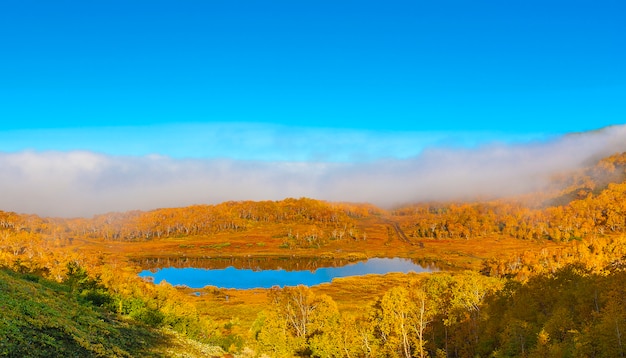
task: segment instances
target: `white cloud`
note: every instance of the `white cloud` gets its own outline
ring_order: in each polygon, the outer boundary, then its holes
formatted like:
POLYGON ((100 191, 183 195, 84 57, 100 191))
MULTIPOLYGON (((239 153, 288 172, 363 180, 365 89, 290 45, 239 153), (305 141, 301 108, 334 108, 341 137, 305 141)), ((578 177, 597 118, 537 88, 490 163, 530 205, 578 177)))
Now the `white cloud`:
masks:
POLYGON ((335 201, 365 201, 385 206, 416 200, 438 200, 477 195, 506 195, 539 188, 552 173, 572 169, 592 160, 626 150, 626 126, 616 126, 600 131, 566 136, 551 140, 512 144, 492 144, 471 148, 429 147, 418 155, 407 159, 378 159, 370 161, 346 162, 265 161, 226 159, 178 159, 160 155, 137 156, 114 156, 85 151, 25 151, 0 154, 0 210, 52 216, 90 216, 97 213, 220 202, 228 200, 278 200, 288 197, 304 196, 335 201))

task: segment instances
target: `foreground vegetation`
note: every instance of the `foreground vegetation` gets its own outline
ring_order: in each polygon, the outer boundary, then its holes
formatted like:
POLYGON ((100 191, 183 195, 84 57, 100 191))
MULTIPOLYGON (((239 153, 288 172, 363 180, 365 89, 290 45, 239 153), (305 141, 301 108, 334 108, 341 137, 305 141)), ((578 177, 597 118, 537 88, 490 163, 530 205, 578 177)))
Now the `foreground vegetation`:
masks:
POLYGON ((3 268, 0 272, 0 309, 2 316, 0 323, 0 356, 21 357, 169 357, 181 354, 200 357, 209 354, 221 354, 221 349, 195 343, 170 330, 154 328, 130 317, 121 317, 105 305, 111 301, 107 291, 101 291, 94 282, 81 275, 72 275, 63 283, 52 282, 34 274, 21 274, 3 268))
POLYGON ((472 272, 451 275, 446 273, 428 275, 411 280, 407 284, 394 287, 370 304, 366 312, 359 314, 340 312, 330 296, 313 294, 311 290, 304 287, 277 289, 270 292, 272 306, 257 320, 256 338, 263 350, 271 352, 271 356, 312 355, 322 357, 410 357, 443 356, 461 357, 484 356, 509 357, 561 357, 565 356, 588 357, 619 357, 624 355, 625 349, 622 335, 626 326, 626 272, 622 271, 608 274, 593 274, 578 265, 570 265, 550 275, 534 277, 524 284, 485 277, 472 272))
POLYGON ((512 199, 458 203, 421 203, 404 206, 390 212, 365 204, 329 203, 306 198, 269 202, 230 202, 217 205, 100 215, 93 218, 61 219, 0 212, 0 293, 3 317, 0 321, 0 356, 204 356, 208 355, 350 357, 465 357, 469 356, 526 357, 567 356, 624 357, 626 323, 626 154, 605 158, 589 168, 555 179, 549 191, 512 199), (303 287, 263 290, 190 289, 146 282, 136 276, 140 267, 199 265, 218 266, 253 264, 259 267, 272 264, 269 258, 282 257, 295 265, 307 258, 315 258, 309 268, 375 257, 406 257, 447 270, 432 274, 395 274, 345 278, 310 288, 303 287))

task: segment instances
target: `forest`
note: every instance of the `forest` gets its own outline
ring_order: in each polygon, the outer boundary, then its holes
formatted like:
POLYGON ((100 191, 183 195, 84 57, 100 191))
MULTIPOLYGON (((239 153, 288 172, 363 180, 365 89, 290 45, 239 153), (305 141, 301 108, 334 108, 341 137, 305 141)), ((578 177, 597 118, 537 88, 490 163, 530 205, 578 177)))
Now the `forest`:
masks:
POLYGON ((91 218, 56 218, 0 211, 0 306, 4 316, 0 323, 0 356, 72 356, 116 357, 123 356, 348 357, 625 357, 626 349, 626 153, 617 153, 577 171, 556 175, 543 191, 507 198, 478 198, 467 201, 407 203, 392 209, 382 209, 370 204, 326 202, 310 198, 290 198, 279 201, 245 201, 97 215, 91 218), (143 280, 136 274, 143 269, 167 266, 243 266, 253 261, 258 267, 271 268, 271 258, 315 261, 314 267, 340 265, 373 257, 402 257, 438 266, 438 272, 360 276, 337 279, 328 284, 265 289, 237 290, 209 287, 194 289, 143 280))

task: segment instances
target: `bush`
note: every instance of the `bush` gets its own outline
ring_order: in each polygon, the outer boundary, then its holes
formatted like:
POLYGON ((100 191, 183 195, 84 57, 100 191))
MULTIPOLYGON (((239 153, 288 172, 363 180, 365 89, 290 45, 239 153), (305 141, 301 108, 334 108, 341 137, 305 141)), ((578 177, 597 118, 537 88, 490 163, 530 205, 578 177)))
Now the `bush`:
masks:
POLYGON ((241 336, 234 334, 230 334, 226 335, 216 335, 209 338, 208 342, 209 344, 218 346, 227 351, 232 353, 240 351, 243 348, 244 342, 243 338, 241 336))
POLYGON ((152 309, 145 307, 139 309, 130 313, 130 316, 134 319, 143 323, 149 326, 157 328, 163 325, 164 318, 165 318, 164 314, 157 310, 152 309))
POLYGON ((108 291, 104 289, 100 288, 91 289, 84 290, 78 295, 80 302, 90 303, 96 306, 101 307, 107 305, 112 302, 112 298, 108 291))
POLYGON ((67 277, 63 282, 70 287, 71 292, 75 293, 80 301, 84 303, 90 303, 96 306, 103 306, 112 302, 112 297, 106 288, 100 283, 100 277, 90 278, 86 270, 75 262, 69 262, 67 265, 67 277))

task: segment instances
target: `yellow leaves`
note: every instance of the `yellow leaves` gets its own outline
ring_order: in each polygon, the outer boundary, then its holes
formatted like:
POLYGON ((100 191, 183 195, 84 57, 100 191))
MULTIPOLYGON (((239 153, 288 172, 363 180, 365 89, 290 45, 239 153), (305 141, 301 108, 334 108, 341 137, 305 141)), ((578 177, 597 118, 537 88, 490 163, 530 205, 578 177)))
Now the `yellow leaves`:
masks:
POLYGON ((312 351, 316 356, 325 357, 333 357, 340 356, 339 350, 342 344, 341 335, 336 334, 341 330, 340 317, 336 303, 328 295, 315 295, 308 287, 300 285, 295 287, 272 288, 268 294, 272 307, 259 318, 261 327, 258 331, 257 338, 260 345, 266 350, 272 352, 274 356, 291 356, 298 352, 303 352, 308 349, 312 351))
MULTIPOLYGON (((49 219, 29 220, 29 228, 39 230, 49 235, 81 237, 96 239, 123 241, 149 240, 177 236, 206 235, 224 232, 237 232, 247 230, 258 223, 271 224, 283 224, 314 225, 318 229, 323 230, 325 236, 330 237, 331 230, 339 227, 354 226, 354 218, 360 218, 377 212, 372 206, 353 204, 335 204, 307 198, 294 199, 290 198, 280 201, 258 201, 225 202, 215 205, 197 205, 179 208, 164 208, 146 212, 136 211, 121 213, 110 213, 98 215, 91 219, 49 219)), ((10 215, 0 215, 0 227, 3 225, 12 227, 17 225, 10 215)))
POLYGON ((377 323, 382 335, 384 348, 391 354, 398 354, 408 358, 412 356, 412 352, 414 348, 412 330, 416 323, 415 313, 416 309, 415 304, 410 300, 408 290, 403 287, 394 287, 385 294, 380 302, 380 314, 377 323))
POLYGON ((262 351, 271 352, 273 357, 292 357, 296 351, 301 350, 305 346, 304 337, 296 337, 288 333, 287 321, 281 318, 280 314, 274 311, 270 311, 260 316, 257 320, 261 326, 256 336, 257 341, 262 351))
POLYGON ((537 337, 537 344, 540 346, 547 346, 550 341, 550 335, 542 328, 537 337))

